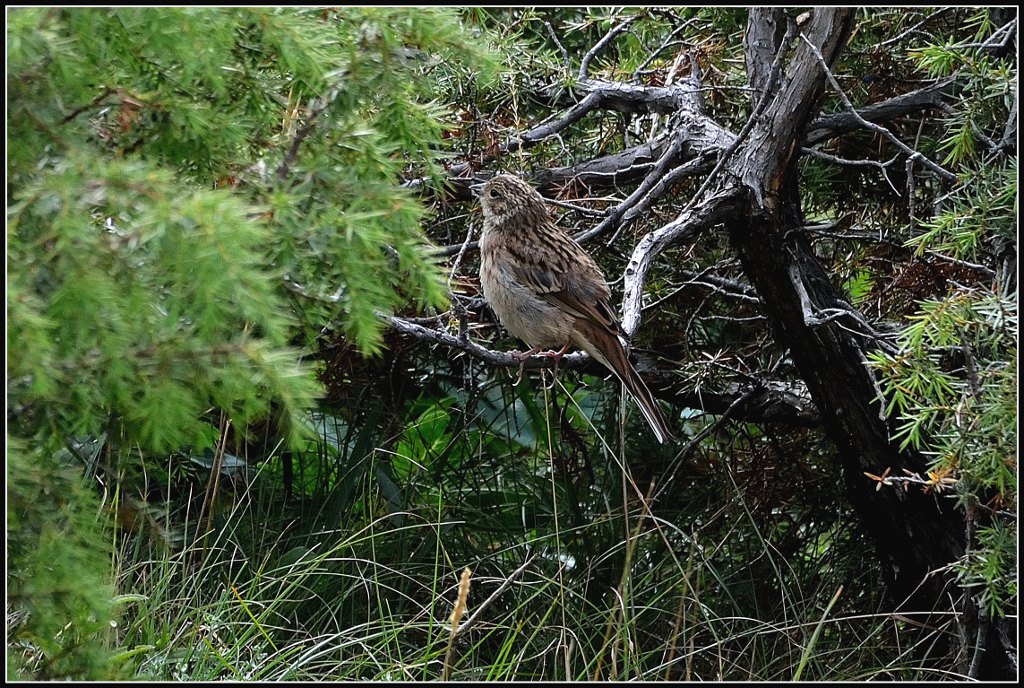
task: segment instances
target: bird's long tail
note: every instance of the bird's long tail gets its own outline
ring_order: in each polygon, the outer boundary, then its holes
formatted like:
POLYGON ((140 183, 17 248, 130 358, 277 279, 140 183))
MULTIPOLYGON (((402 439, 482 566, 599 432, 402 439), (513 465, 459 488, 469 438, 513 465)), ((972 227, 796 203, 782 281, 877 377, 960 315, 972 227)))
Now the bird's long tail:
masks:
POLYGON ((647 386, 634 369, 628 368, 629 375, 620 375, 616 369, 616 375, 624 385, 635 401, 654 432, 659 442, 663 444, 674 437, 663 412, 647 386))
POLYGON ((578 343, 588 353, 613 372, 636 402, 642 413, 654 432, 659 442, 663 444, 674 437, 664 414, 647 386, 628 360, 628 348, 624 346, 615 334, 595 328, 585 328, 592 331, 586 332, 578 343))

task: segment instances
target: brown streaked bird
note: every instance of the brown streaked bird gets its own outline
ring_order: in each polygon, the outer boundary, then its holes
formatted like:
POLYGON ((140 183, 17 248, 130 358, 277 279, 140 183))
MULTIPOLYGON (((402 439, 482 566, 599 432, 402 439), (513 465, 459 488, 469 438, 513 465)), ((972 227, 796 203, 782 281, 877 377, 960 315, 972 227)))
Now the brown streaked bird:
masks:
POLYGON ((561 356, 573 345, 585 351, 614 373, 634 399, 661 444, 673 436, 663 413, 651 393, 630 362, 628 346, 617 316, 609 304, 611 292, 602 272, 590 255, 565 232, 550 220, 543 197, 531 186, 514 175, 500 174, 487 181, 479 191, 484 220, 480 245, 480 278, 483 295, 507 331, 532 347, 523 357, 546 348, 561 350, 550 355, 561 356))

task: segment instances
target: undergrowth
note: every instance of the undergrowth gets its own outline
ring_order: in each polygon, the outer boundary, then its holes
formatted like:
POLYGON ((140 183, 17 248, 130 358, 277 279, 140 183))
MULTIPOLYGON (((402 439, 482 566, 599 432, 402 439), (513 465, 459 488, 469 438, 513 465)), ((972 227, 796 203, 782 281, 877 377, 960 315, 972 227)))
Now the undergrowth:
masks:
MULTIPOLYGON (((249 467, 230 453, 219 458, 220 480, 200 470, 184 483, 144 486, 165 496, 162 508, 149 501, 131 527, 114 524, 114 571, 122 601, 117 625, 119 656, 139 678, 171 680, 696 680, 847 680, 940 678, 915 658, 928 639, 903 633, 912 619, 885 613, 874 560, 845 509, 837 505, 827 467, 831 457, 812 433, 803 440, 822 464, 792 463, 772 437, 739 425, 665 476, 675 456, 635 434, 635 413, 627 420, 609 405, 606 384, 583 386, 564 377, 553 389, 493 382, 475 398, 418 399, 400 416, 419 420, 397 430, 386 422, 353 424, 323 411, 312 417, 322 440, 304 453, 275 453, 249 467), (471 570, 465 613, 454 635, 451 618, 464 568, 471 570)), ((124 514, 133 501, 122 496, 107 512, 124 514)), ((710 420, 696 417, 685 427, 692 437, 710 420)))

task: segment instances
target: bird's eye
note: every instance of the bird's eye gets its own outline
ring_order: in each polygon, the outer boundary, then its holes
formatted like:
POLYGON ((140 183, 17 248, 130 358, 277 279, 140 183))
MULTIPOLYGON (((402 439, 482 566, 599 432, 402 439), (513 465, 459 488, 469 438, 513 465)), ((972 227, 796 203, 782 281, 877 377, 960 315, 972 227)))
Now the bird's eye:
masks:
POLYGON ((489 192, 489 196, 492 198, 498 198, 499 194, 499 192, 495 189, 491 189, 489 192))

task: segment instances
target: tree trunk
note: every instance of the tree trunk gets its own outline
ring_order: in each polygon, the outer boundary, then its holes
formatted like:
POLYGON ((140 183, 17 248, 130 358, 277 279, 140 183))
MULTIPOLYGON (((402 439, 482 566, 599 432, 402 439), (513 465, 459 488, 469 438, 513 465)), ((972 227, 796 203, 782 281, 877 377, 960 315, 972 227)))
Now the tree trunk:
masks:
MULTIPOLYGON (((789 348, 791 356, 818 407, 825 430, 837 447, 849 498, 877 549, 888 589, 899 611, 925 614, 914 619, 930 626, 943 626, 951 611, 961 612, 969 643, 960 669, 965 672, 976 651, 977 621, 970 596, 957 586, 947 567, 965 552, 965 520, 955 509, 954 498, 880 485, 863 474, 901 473, 903 468, 923 475, 927 460, 917 452, 903 451, 890 439, 893 428, 886 417, 876 381, 866 362, 865 354, 880 345, 876 335, 831 282, 799 228, 803 225, 794 161, 804 133, 816 111, 827 78, 818 58, 801 37, 794 40, 792 56, 773 80, 773 63, 778 52, 791 49, 783 42, 784 10, 774 8, 751 10, 747 35, 747 58, 752 87, 767 99, 757 120, 729 163, 734 192, 746 199, 746 209, 726 222, 730 238, 780 343, 789 348)), ((854 8, 816 8, 798 30, 818 49, 826 64, 835 61, 853 27, 854 8)), ((1007 679, 1016 675, 1011 635, 994 623, 988 627, 980 677, 1007 679)))

